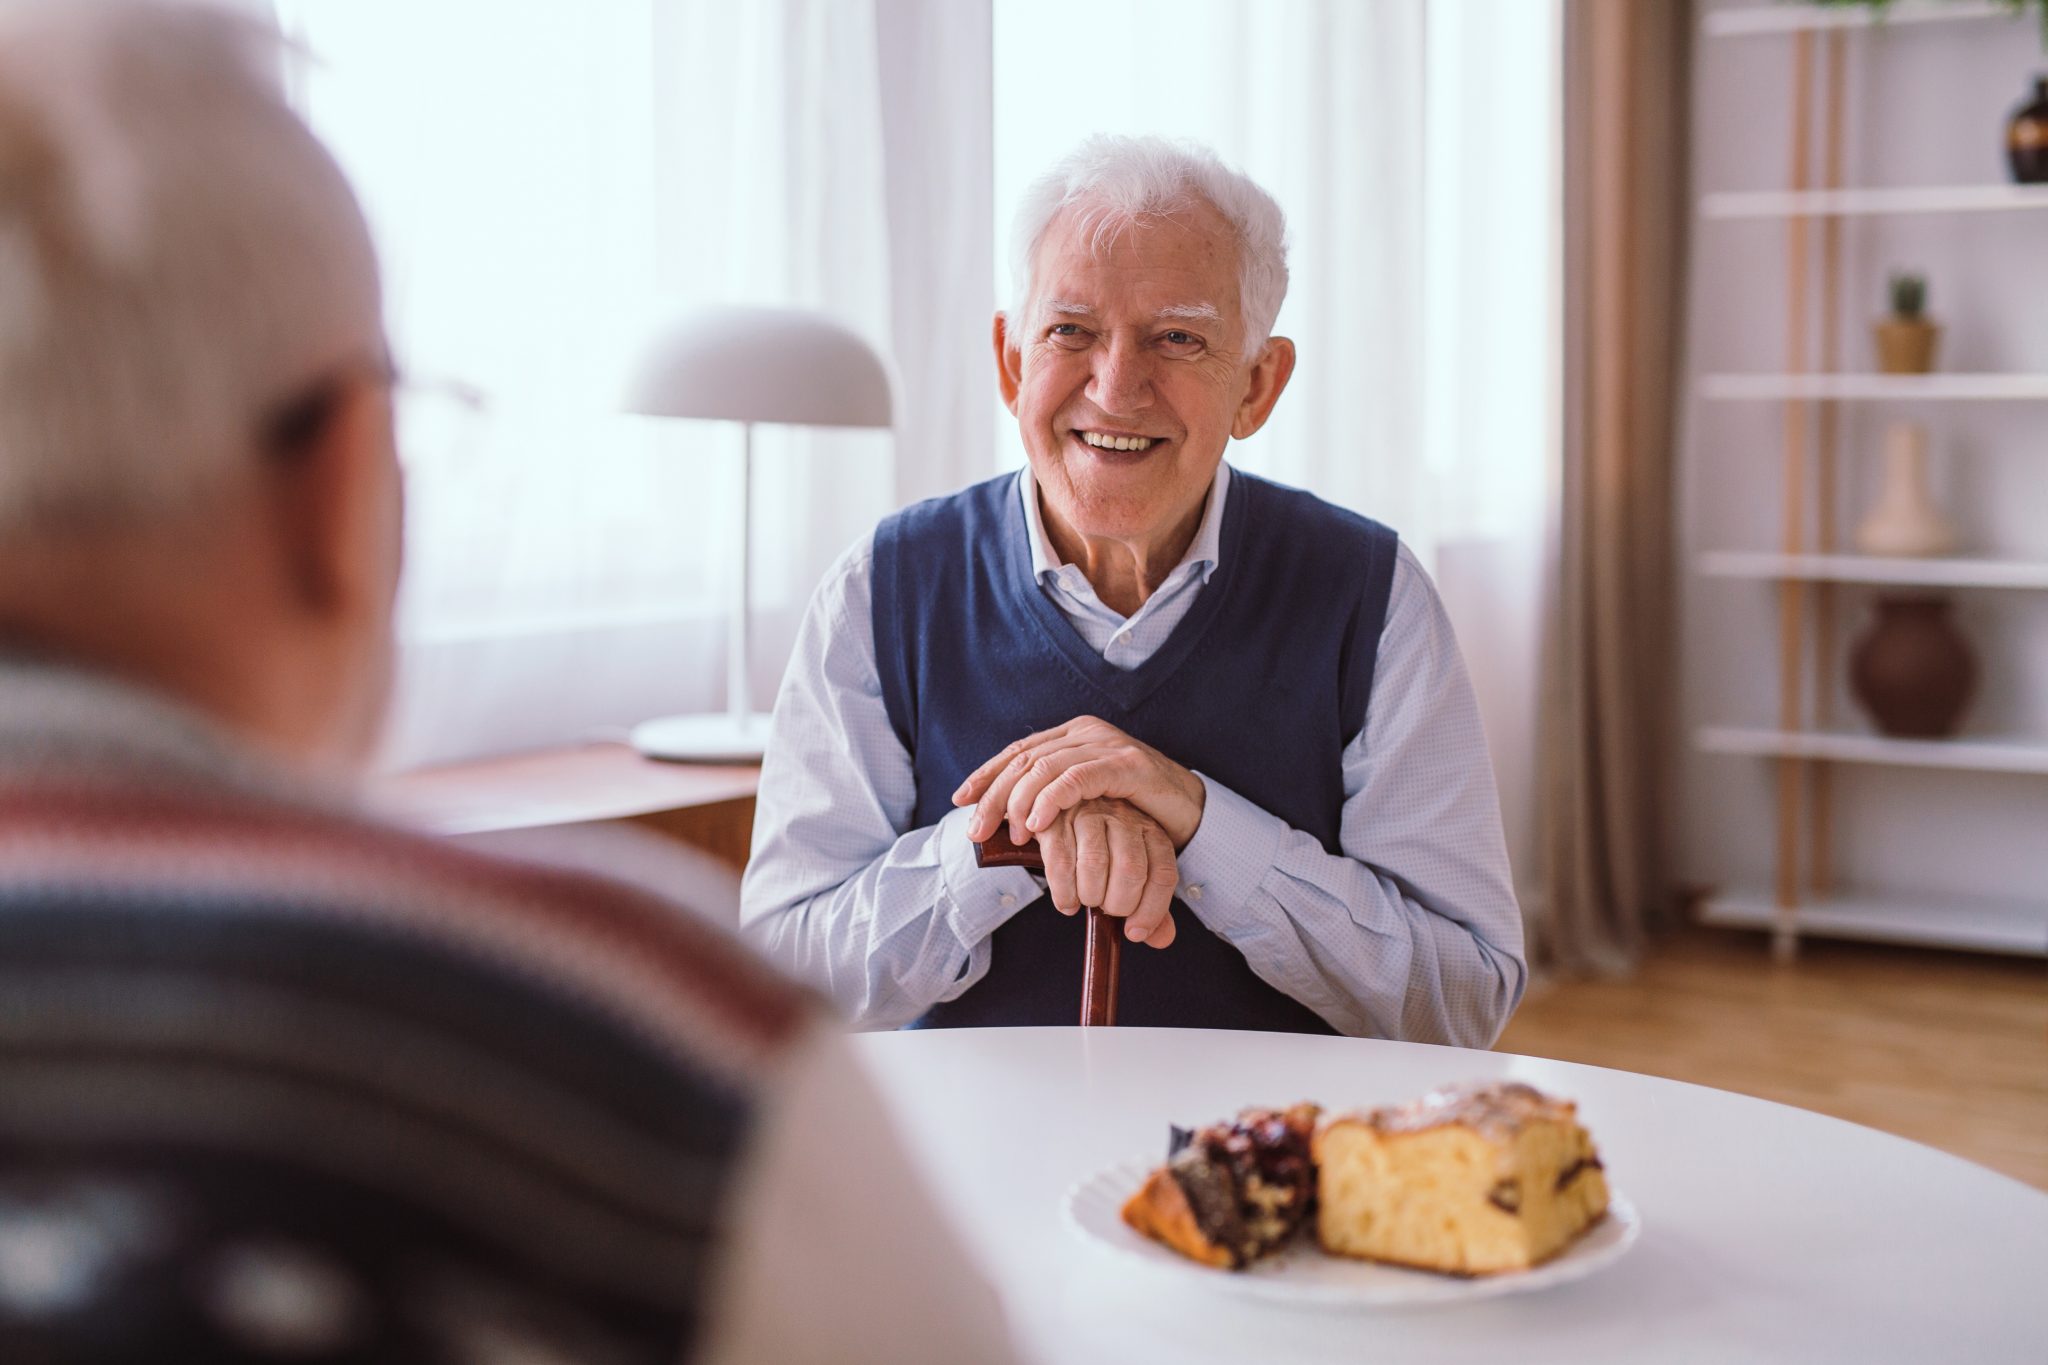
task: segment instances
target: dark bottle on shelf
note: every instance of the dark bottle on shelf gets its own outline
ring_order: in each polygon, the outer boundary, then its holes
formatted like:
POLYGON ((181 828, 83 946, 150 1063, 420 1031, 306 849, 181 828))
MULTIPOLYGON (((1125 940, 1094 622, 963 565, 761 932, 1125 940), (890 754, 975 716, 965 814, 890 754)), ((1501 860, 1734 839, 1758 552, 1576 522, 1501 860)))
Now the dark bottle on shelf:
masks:
POLYGON ((2013 178, 2019 183, 2048 183, 2048 75, 2036 77, 2033 100, 2015 111, 2008 128, 2008 150, 2013 178))

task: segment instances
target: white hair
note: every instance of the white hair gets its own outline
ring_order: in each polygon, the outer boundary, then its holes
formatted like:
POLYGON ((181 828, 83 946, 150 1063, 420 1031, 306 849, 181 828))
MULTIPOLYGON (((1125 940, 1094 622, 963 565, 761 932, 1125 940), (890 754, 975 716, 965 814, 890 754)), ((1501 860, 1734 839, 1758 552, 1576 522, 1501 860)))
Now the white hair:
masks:
POLYGON ((1151 136, 1097 135, 1088 139, 1031 184, 1022 198, 1012 229, 1013 329, 1026 325, 1034 291, 1036 254, 1048 229, 1064 210, 1078 213, 1080 235, 1098 252, 1122 230, 1150 216, 1165 216, 1203 202, 1214 208, 1234 230, 1240 257, 1239 306, 1246 332, 1245 354, 1254 357, 1269 338, 1287 289, 1288 275, 1284 216, 1278 204, 1266 191, 1201 145, 1151 136))
POLYGON ((284 48, 273 26, 219 7, 155 0, 37 3, 0 3, 0 536, 109 515, 144 515, 195 501, 251 460, 264 426, 329 370, 382 340, 378 275, 366 223, 337 165, 285 102, 280 79, 284 48))

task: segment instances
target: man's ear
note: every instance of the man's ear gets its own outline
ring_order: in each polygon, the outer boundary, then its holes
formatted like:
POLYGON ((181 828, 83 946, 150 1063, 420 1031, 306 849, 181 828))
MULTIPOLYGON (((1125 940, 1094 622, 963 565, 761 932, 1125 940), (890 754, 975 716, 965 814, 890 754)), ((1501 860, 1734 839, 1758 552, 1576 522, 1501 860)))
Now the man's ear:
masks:
POLYGON ((395 580, 400 542, 399 478, 392 449, 390 396, 381 380, 352 375, 336 381, 319 417, 291 447, 266 452, 279 556, 286 588, 304 610, 324 617, 350 616, 383 609, 395 580))
POLYGON ((1296 359, 1295 346, 1289 338, 1275 337, 1269 340, 1252 368, 1250 383, 1233 418, 1231 434, 1234 439, 1243 440, 1256 433, 1265 423, 1292 375, 1296 359))
POLYGON ((1008 320, 1005 312, 997 311, 993 321, 993 341, 998 371, 999 393, 1007 409, 1015 416, 1021 381, 1022 351, 1011 342, 1008 332, 1008 320))

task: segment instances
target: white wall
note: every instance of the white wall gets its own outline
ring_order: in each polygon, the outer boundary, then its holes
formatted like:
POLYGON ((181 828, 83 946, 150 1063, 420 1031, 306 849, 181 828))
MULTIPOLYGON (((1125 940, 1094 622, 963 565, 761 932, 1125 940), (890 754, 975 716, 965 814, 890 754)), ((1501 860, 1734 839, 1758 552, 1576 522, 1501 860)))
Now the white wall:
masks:
MULTIPOLYGON (((1782 406, 1771 403, 1704 403, 1688 395, 1683 403, 1680 512, 1683 738, 1677 803, 1679 872, 1689 882, 1769 885, 1774 819, 1772 765, 1762 760, 1698 755, 1690 737, 1701 723, 1776 723, 1776 593, 1768 584, 1699 579, 1690 564, 1701 549, 1777 549, 1780 508, 1782 406)), ((2003 183, 2005 121, 2048 64, 2033 17, 1855 31, 1848 38, 1844 183, 1855 186, 2003 183)), ((2048 212, 1844 219, 1842 369, 1875 370, 1866 323, 1884 310, 1884 277, 1893 268, 1916 268, 1930 276, 1930 311, 1944 327, 1941 369, 2048 372, 2048 212)), ((2048 778, 1928 772, 1837 765, 1838 864, 1846 881, 1875 889, 1949 891, 2048 901, 2048 778)), ((1893 417, 1913 417, 1931 428, 1936 493, 1958 526, 1967 553, 2048 560, 2048 402, 1841 406, 1842 528, 1852 528, 1871 503, 1882 426, 1893 417)), ((1692 190, 1779 189, 1789 184, 1792 38, 1696 38, 1692 190)), ((1785 221, 1694 222, 1685 372, 1782 370, 1785 362, 1785 221)), ((1959 621, 1978 652, 1983 679, 1967 732, 2048 737, 2048 593, 1975 591, 1957 595, 1959 621)), ((1871 589, 1837 588, 1843 652, 1868 619, 1871 589)), ((1854 729, 1868 726, 1836 679, 1836 711, 1854 729)))

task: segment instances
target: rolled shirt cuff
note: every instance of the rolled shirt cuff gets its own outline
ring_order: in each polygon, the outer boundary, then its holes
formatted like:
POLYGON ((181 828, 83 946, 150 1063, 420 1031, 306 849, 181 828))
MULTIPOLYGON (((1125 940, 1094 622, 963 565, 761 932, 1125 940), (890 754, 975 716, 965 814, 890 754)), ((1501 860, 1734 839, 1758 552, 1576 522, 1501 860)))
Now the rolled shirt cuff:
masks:
POLYGON ((1204 923, 1221 932, 1244 910, 1273 867, 1289 828, 1285 822, 1198 770, 1206 791, 1202 822, 1179 856, 1180 898, 1204 923))

